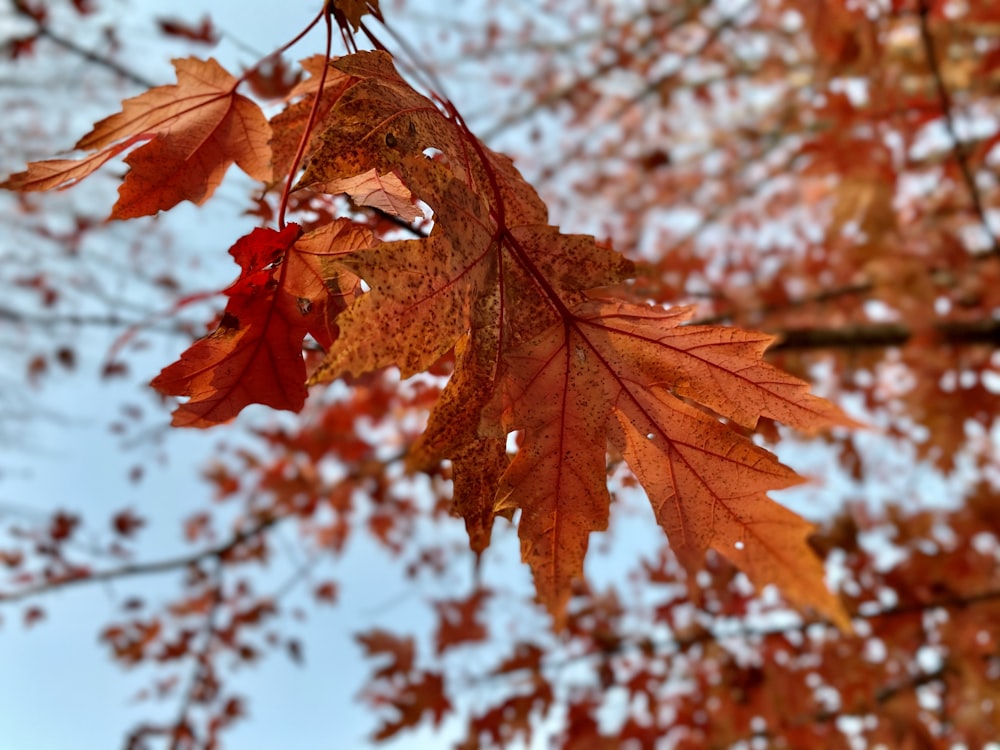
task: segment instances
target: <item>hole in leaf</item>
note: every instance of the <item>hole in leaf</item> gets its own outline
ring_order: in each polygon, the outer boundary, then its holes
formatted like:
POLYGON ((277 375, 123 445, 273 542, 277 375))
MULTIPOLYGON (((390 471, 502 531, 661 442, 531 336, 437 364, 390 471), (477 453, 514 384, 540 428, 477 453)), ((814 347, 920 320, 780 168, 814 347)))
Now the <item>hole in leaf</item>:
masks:
POLYGON ((734 547, 738 550, 743 550, 745 546, 744 542, 742 541, 739 541, 735 542, 734 547))
POLYGON ((523 436, 523 430, 517 430, 508 433, 506 443, 506 449, 509 454, 514 454, 517 452, 523 436))

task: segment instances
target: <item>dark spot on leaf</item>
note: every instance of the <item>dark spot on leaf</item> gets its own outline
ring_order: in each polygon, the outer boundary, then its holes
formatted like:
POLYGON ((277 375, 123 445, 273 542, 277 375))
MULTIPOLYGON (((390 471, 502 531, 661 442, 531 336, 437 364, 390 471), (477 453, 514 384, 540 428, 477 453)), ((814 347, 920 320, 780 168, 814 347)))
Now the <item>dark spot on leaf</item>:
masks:
POLYGON ((220 321, 219 328, 234 329, 238 330, 240 327, 240 322, 237 316, 233 315, 230 313, 226 312, 220 321))
POLYGON ((392 148, 396 147, 397 143, 396 137, 391 133, 386 133, 385 138, 385 142, 387 147, 392 148))

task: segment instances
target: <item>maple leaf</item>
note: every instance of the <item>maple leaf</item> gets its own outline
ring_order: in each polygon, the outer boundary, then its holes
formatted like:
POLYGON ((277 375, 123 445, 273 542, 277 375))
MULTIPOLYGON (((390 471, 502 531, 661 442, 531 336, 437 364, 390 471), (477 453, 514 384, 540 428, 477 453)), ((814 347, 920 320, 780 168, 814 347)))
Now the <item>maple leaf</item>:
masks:
POLYGON ((376 670, 374 674, 375 678, 392 678, 398 675, 404 675, 414 670, 415 658, 415 644, 412 638, 408 637, 404 638, 399 637, 388 631, 380 629, 374 629, 366 633, 355 636, 356 640, 364 647, 366 655, 370 657, 383 656, 389 657, 388 661, 376 670))
POLYGON ((393 173, 434 211, 434 227, 426 239, 383 243, 345 257, 342 263, 372 287, 337 320, 342 333, 314 375, 315 382, 396 365, 404 377, 424 369, 455 347, 455 371, 409 459, 410 468, 426 468, 445 458, 453 461, 455 510, 465 518, 474 551, 485 549, 494 515, 519 510, 523 559, 531 566, 539 596, 561 626, 573 579, 581 578, 590 532, 606 529, 609 509, 605 463, 609 442, 627 459, 652 500, 658 519, 691 569, 709 548, 717 550, 740 566, 758 586, 774 582, 797 604, 811 606, 846 629, 850 625, 840 604, 823 586, 822 566, 805 541, 810 525, 767 499, 766 491, 791 486, 801 480, 770 455, 688 401, 751 429, 762 415, 806 430, 851 423, 837 408, 809 394, 807 385, 761 361, 769 336, 727 328, 680 326, 690 313, 594 300, 594 290, 631 276, 632 265, 592 238, 565 234, 545 223, 545 208, 511 163, 494 154, 467 132, 453 113, 408 88, 382 53, 367 53, 334 62, 335 68, 353 78, 327 114, 327 130, 316 140, 301 183, 320 190, 358 175, 393 173), (509 466, 503 449, 508 433, 524 430, 524 440, 509 466), (441 153, 436 160, 423 156, 429 148, 441 153))
POLYGON ((241 239, 229 250, 242 269, 241 277, 224 291, 229 300, 217 330, 194 344, 152 381, 153 387, 167 395, 190 397, 174 412, 173 425, 203 427, 230 420, 251 402, 294 411, 301 409, 306 396, 306 369, 302 351, 303 338, 309 333, 324 349, 332 345, 338 334, 332 320, 356 291, 357 279, 336 265, 337 257, 370 243, 370 232, 346 220, 337 220, 303 236, 297 224, 290 224, 280 231, 259 228, 241 239))
POLYGON ((715 549, 740 567, 757 586, 773 582, 796 604, 811 606, 848 631, 850 624, 839 602, 822 585, 822 566, 805 541, 813 526, 770 500, 765 492, 798 484, 802 480, 774 456, 682 399, 691 399, 746 427, 754 427, 759 416, 767 416, 804 429, 853 424, 838 408, 808 393, 808 385, 760 360, 771 336, 728 328, 678 325, 690 316, 690 309, 662 309, 592 299, 508 356, 508 377, 483 416, 487 424, 498 417, 503 431, 525 430, 524 442, 501 480, 496 506, 523 511, 519 528, 523 558, 531 565, 540 597, 558 619, 566 606, 572 580, 581 576, 590 532, 606 528, 610 503, 606 485, 606 447, 608 440, 619 450, 649 495, 657 518, 679 557, 691 569, 696 569, 707 549, 715 549))
POLYGON ((92 131, 79 140, 74 149, 96 152, 80 159, 57 159, 30 163, 26 171, 10 176, 0 187, 24 191, 36 191, 67 187, 87 177, 111 158, 138 144, 143 144, 124 159, 131 168, 119 189, 119 196, 110 218, 123 219, 155 214, 185 200, 200 205, 215 192, 229 166, 234 162, 252 178, 263 181, 270 180, 270 126, 257 104, 235 91, 239 82, 212 59, 185 58, 174 61, 178 84, 157 87, 123 102, 122 111, 97 123, 92 131))
POLYGON ((271 120, 271 149, 274 180, 283 180, 290 170, 301 140, 314 115, 318 125, 314 125, 309 136, 311 145, 315 143, 322 131, 322 125, 331 110, 353 81, 351 77, 333 68, 324 55, 315 55, 300 61, 301 68, 307 73, 307 77, 296 84, 288 94, 289 105, 271 120), (314 101, 320 96, 319 102, 314 101))
POLYGON ((480 620, 485 604, 493 594, 487 589, 478 589, 464 599, 448 599, 435 602, 434 607, 437 612, 438 625, 435 637, 435 648, 438 655, 460 645, 487 640, 488 633, 487 626, 480 620))
POLYGON ((146 523, 145 519, 138 516, 130 509, 126 509, 115 514, 112 518, 112 527, 116 533, 126 538, 134 537, 137 531, 141 529, 146 523))
POLYGON ((382 175, 395 171, 412 192, 425 182, 424 150, 435 149, 441 152, 441 160, 495 210, 502 210, 508 225, 547 223, 547 208, 532 187, 520 177, 510 158, 487 149, 469 134, 464 126, 446 113, 433 101, 413 89, 396 71, 389 54, 377 51, 358 53, 330 61, 333 84, 328 76, 326 87, 333 92, 331 107, 320 121, 318 134, 311 139, 308 162, 298 186, 319 188, 333 180, 357 177, 372 169, 382 175))
POLYGON ((351 24, 352 29, 356 32, 360 28, 361 17, 370 12, 368 7, 371 6, 372 12, 378 13, 379 9, 379 4, 378 0, 332 0, 332 7, 335 14, 342 17, 351 24))
POLYGON ((219 39, 218 33, 209 17, 205 15, 197 26, 178 19, 168 18, 157 18, 157 25, 164 34, 207 44, 213 45, 218 43, 219 39))
POLYGON ((402 638, 379 628, 365 634, 357 635, 356 639, 364 648, 368 657, 389 657, 373 674, 377 684, 364 695, 375 706, 391 708, 396 716, 384 721, 372 738, 378 741, 393 736, 404 728, 416 726, 429 713, 435 725, 439 725, 444 717, 452 708, 446 693, 444 677, 441 673, 415 669, 416 653, 414 640, 410 637, 402 638))

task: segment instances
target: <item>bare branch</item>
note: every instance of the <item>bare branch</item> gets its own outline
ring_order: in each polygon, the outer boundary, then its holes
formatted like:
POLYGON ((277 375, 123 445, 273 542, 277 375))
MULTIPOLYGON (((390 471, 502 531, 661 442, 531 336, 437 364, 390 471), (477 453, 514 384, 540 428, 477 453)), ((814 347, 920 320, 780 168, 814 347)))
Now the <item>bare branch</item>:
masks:
POLYGON ((937 92, 945 127, 952 144, 952 151, 973 204, 974 210, 990 242, 992 255, 1000 257, 1000 241, 992 230, 987 219, 982 197, 970 164, 968 151, 965 142, 959 138, 955 124, 952 101, 941 71, 940 63, 929 26, 929 15, 930 9, 928 0, 918 0, 918 15, 921 40, 937 92))
POLYGON ((55 32, 42 20, 31 11, 22 0, 14 3, 15 12, 33 23, 38 37, 47 39, 83 59, 113 72, 123 78, 145 88, 152 88, 155 84, 146 79, 134 71, 123 66, 114 60, 82 47, 75 42, 55 32))
POLYGON ((178 716, 175 722, 170 746, 171 750, 184 750, 193 733, 189 716, 197 698, 202 683, 211 678, 211 654, 216 637, 217 617, 222 599, 223 571, 221 556, 215 556, 211 582, 212 598, 211 603, 205 614, 202 630, 202 645, 194 655, 194 666, 188 687, 179 707, 178 716))
POLYGON ((221 561, 242 544, 259 536, 283 520, 284 516, 267 515, 260 519, 250 527, 237 533, 226 542, 211 548, 184 556, 180 556, 152 562, 129 565, 89 574, 35 584, 14 592, 6 593, 0 592, 0 604, 23 601, 44 594, 74 586, 177 571, 210 560, 221 561))

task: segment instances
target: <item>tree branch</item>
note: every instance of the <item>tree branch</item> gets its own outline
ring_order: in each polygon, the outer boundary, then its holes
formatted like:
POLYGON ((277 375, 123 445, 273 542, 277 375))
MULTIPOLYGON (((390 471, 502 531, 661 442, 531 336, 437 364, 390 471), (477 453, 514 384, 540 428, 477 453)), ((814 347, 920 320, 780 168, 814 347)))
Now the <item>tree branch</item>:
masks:
MULTIPOLYGON (((852 349, 894 347, 905 345, 917 332, 902 323, 851 325, 834 328, 788 329, 775 331, 780 338, 769 351, 807 350, 814 349, 852 349)), ((986 319, 966 322, 952 321, 942 321, 934 324, 930 330, 944 345, 988 345, 1000 349, 1000 320, 986 319)))
POLYGON ((17 325, 35 326, 44 328, 69 325, 69 326, 120 329, 137 329, 190 337, 193 333, 180 323, 156 323, 145 320, 127 320, 114 313, 105 315, 72 313, 64 314, 37 314, 24 312, 0 305, 0 320, 17 325))
POLYGON ((190 716, 193 707, 197 701, 199 689, 206 678, 210 678, 212 669, 211 663, 212 649, 216 636, 216 622, 222 599, 223 572, 221 556, 216 556, 210 585, 213 593, 210 606, 205 615, 202 631, 202 645, 194 655, 194 666, 187 689, 179 707, 178 715, 173 728, 170 750, 183 750, 189 746, 195 735, 195 731, 190 716))
POLYGON ((286 517, 269 515, 262 518, 249 528, 239 532, 226 542, 196 553, 152 562, 135 564, 79 576, 42 582, 11 593, 0 592, 0 605, 27 600, 36 596, 78 585, 112 581, 127 578, 176 571, 209 560, 221 561, 242 544, 262 534, 286 517))
POLYGON ((955 124, 952 101, 942 75, 940 64, 929 25, 929 15, 930 9, 928 0, 918 0, 918 14, 920 35, 929 68, 935 84, 945 127, 951 141, 953 154, 972 202, 974 210, 989 240, 992 255, 1000 257, 1000 241, 993 232, 988 222, 982 198, 969 162, 969 156, 965 142, 959 138, 955 124))
POLYGON ((135 72, 125 67, 113 60, 80 46, 75 42, 55 32, 35 13, 31 10, 23 0, 15 0, 14 5, 15 12, 33 23, 38 37, 47 39, 61 47, 87 61, 108 69, 123 78, 145 88, 151 88, 156 85, 135 72))
MULTIPOLYGON (((847 296, 865 294, 874 290, 875 286, 870 282, 863 282, 828 289, 802 297, 788 300, 781 303, 764 305, 742 312, 743 315, 767 315, 799 308, 812 304, 817 304, 831 301, 847 296)), ((692 322, 698 325, 716 325, 732 321, 740 313, 732 309, 729 311, 698 319, 692 322)))
MULTIPOLYGON (((812 620, 800 619, 790 623, 768 626, 741 625, 732 629, 700 626, 691 629, 690 633, 670 635, 664 638, 652 638, 647 635, 631 635, 627 634, 600 642, 599 648, 579 651, 560 660, 547 663, 544 668, 559 670, 591 658, 604 658, 620 655, 632 649, 639 653, 677 654, 682 653, 697 645, 735 638, 750 639, 799 633, 814 625, 835 627, 824 620, 812 620)), ((909 602, 867 612, 858 610, 849 615, 855 619, 870 621, 921 613, 937 609, 962 609, 982 603, 1000 601, 1000 589, 989 589, 975 594, 950 596, 928 601, 909 602)), ((485 679, 491 679, 508 675, 513 672, 491 673, 485 679)))

